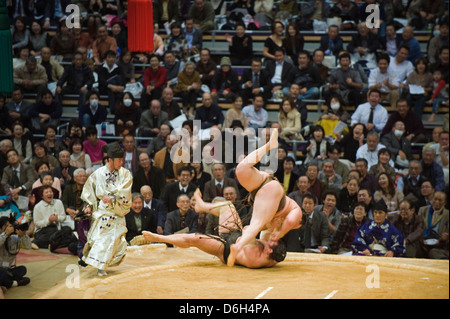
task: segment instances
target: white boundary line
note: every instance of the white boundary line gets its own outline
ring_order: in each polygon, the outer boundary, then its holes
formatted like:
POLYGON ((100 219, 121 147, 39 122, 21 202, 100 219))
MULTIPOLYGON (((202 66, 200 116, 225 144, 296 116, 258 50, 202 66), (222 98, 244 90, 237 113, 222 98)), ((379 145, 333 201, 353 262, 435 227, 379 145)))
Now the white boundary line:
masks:
POLYGON ((339 290, 334 290, 329 294, 323 299, 331 299, 338 291, 339 290))
POLYGON ((268 292, 272 289, 274 288, 272 287, 268 287, 268 288, 259 294, 259 295, 254 298, 255 299, 259 299, 261 298, 268 292))

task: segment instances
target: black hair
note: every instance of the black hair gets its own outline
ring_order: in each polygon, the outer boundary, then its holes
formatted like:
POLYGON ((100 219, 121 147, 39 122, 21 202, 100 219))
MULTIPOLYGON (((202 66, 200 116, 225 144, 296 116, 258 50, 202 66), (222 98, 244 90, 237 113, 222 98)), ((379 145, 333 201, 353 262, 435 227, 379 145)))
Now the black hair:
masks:
POLYGON ((302 201, 302 203, 305 199, 309 199, 313 200, 314 204, 317 204, 317 198, 313 195, 309 193, 308 193, 304 195, 302 201))
POLYGON ((190 175, 191 174, 192 174, 191 170, 189 166, 184 166, 180 168, 177 171, 177 175, 180 176, 183 171, 188 171, 190 175))
POLYGON ((274 245, 270 247, 272 249, 272 253, 269 256, 269 257, 277 262, 281 262, 282 261, 286 258, 287 252, 287 247, 284 241, 282 240, 278 240, 277 244, 274 245))
POLYGON ((86 129, 86 136, 92 135, 96 135, 97 137, 98 132, 95 126, 91 125, 92 126, 88 126, 86 129))
POLYGON ((53 177, 54 178, 52 173, 50 172, 52 171, 45 171, 41 173, 39 177, 41 183, 42 183, 45 176, 50 175, 52 178, 53 181, 53 177))

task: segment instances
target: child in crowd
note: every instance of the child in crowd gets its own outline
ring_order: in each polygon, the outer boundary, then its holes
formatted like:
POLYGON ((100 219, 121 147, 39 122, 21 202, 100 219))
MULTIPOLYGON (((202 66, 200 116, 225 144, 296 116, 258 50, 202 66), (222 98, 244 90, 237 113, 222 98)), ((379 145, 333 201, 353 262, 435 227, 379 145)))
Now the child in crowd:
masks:
POLYGON ((432 113, 427 122, 433 122, 438 111, 439 105, 444 101, 449 98, 448 89, 448 85, 444 80, 442 76, 442 72, 439 68, 433 71, 433 93, 431 99, 426 104, 432 104, 432 113))

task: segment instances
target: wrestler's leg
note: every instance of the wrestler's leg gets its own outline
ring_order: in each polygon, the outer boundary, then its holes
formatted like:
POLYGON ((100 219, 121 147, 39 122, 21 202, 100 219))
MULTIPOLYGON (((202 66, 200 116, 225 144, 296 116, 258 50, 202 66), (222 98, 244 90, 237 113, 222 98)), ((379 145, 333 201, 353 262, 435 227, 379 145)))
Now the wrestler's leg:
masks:
POLYGON ((277 181, 271 181, 263 186, 257 193, 254 201, 252 217, 249 225, 245 229, 239 241, 238 241, 230 247, 230 254, 228 258, 228 265, 233 266, 236 255, 243 247, 255 240, 259 233, 266 228, 266 227, 273 219, 277 212, 280 201, 285 194, 283 189, 277 181))
POLYGON ((267 175, 262 173, 257 169, 253 167, 260 161, 266 153, 273 149, 278 148, 278 132, 275 128, 272 132, 269 140, 266 144, 252 152, 239 163, 236 168, 235 172, 238 179, 240 183, 246 190, 250 192, 255 189, 259 187, 263 182, 267 175))
POLYGON ((161 235, 157 234, 147 231, 142 231, 143 236, 148 242, 165 243, 171 244, 176 247, 182 248, 186 248, 195 247, 207 253, 219 257, 223 262, 223 254, 224 244, 220 241, 216 239, 200 234, 183 234, 161 235))
POLYGON ((204 202, 201 196, 201 192, 198 188, 194 193, 194 197, 196 201, 195 207, 195 211, 198 213, 206 212, 214 215, 219 217, 219 234, 228 232, 231 230, 238 230, 242 229, 242 222, 234 206, 231 202, 227 201, 220 201, 213 203, 204 202))

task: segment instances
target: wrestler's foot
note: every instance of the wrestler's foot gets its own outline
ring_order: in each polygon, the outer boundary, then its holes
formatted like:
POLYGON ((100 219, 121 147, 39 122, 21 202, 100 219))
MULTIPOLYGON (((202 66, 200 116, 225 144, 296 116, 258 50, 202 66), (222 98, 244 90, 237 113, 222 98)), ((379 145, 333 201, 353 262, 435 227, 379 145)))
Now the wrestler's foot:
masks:
POLYGON ((98 276, 106 276, 107 274, 107 272, 105 270, 97 269, 97 272, 98 276))
POLYGON ((435 115, 436 114, 432 113, 427 121, 429 122, 433 122, 435 119, 435 115))
POLYGON ((233 267, 235 263, 236 253, 236 249, 235 244, 234 244, 230 246, 230 252, 227 261, 227 266, 232 267, 233 267))
POLYGON ((272 129, 271 135, 269 140, 268 143, 268 150, 270 150, 278 148, 279 144, 278 143, 278 130, 276 129, 272 129))
POLYGON ((207 208, 205 206, 205 202, 203 201, 201 191, 197 188, 193 195, 193 196, 195 200, 195 204, 194 208, 197 213, 207 212, 207 208))
POLYGON ((146 241, 149 242, 161 242, 160 237, 164 237, 163 236, 147 231, 142 231, 143 236, 146 241))

